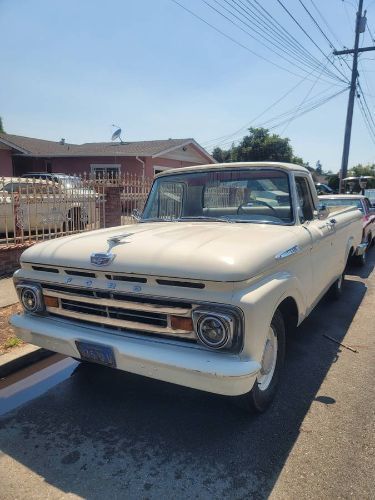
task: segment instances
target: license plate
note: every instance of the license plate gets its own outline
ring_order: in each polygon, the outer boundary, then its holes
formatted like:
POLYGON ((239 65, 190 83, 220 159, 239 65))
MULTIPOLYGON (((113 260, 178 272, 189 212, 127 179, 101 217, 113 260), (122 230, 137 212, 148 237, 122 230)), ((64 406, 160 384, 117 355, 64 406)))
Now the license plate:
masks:
POLYGON ((91 343, 86 342, 76 341, 76 345, 82 359, 88 361, 116 368, 116 363, 113 351, 111 347, 103 345, 91 343))

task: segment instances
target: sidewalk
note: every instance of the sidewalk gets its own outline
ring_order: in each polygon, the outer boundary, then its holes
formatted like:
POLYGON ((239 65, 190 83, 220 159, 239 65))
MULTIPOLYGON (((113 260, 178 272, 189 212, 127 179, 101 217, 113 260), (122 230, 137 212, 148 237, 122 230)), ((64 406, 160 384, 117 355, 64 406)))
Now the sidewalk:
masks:
POLYGON ((0 280, 0 308, 6 307, 14 304, 18 302, 17 294, 14 287, 12 278, 4 278, 0 280))

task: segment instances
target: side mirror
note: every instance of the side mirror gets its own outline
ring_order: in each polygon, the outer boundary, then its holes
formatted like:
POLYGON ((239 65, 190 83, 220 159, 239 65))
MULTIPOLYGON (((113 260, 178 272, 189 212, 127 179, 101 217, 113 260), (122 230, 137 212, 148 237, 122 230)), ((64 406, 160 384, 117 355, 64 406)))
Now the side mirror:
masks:
POLYGON ((317 217, 319 219, 324 219, 328 216, 329 212, 326 205, 322 204, 320 204, 318 208, 318 210, 314 211, 314 215, 315 213, 317 217))

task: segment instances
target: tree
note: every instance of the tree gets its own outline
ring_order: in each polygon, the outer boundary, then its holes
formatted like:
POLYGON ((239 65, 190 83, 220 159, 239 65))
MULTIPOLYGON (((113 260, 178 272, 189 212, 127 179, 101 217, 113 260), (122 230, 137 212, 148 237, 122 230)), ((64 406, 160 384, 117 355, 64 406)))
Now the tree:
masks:
POLYGON ((371 164, 366 165, 358 164, 350 169, 348 175, 349 176, 353 176, 357 177, 364 176, 375 176, 375 164, 371 164))
POLYGON ((219 147, 217 147, 213 150, 212 155, 218 162, 223 163, 230 162, 230 153, 228 150, 224 150, 219 147))
POLYGON ((0 119, 0 133, 5 133, 5 131, 3 127, 3 124, 1 116, 0 119))
POLYGON ((366 176, 370 176, 374 177, 373 179, 369 179, 367 183, 367 188, 374 188, 375 186, 375 164, 369 164, 365 165, 359 164, 350 169, 348 173, 348 176, 359 177, 366 176))
POLYGON ((327 181, 329 188, 330 186, 333 190, 338 191, 339 187, 339 175, 337 174, 331 174, 329 175, 328 176, 328 181, 327 181))
POLYGON ((218 147, 214 149, 213 156, 217 161, 222 162, 257 161, 277 161, 304 164, 302 158, 294 156, 293 150, 291 146, 289 138, 282 138, 276 134, 270 134, 268 130, 264 128, 249 128, 249 134, 243 137, 238 146, 232 145, 228 150, 224 150, 218 147))

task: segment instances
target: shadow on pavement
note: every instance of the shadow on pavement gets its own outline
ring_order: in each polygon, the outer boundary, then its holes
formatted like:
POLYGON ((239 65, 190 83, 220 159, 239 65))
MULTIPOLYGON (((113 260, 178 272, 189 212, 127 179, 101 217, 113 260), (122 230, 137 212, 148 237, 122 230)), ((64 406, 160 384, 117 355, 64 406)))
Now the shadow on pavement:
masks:
MULTIPOLYGON (((348 279, 342 300, 332 303, 325 297, 288 343, 286 369, 276 401, 267 413, 261 416, 247 416, 229 399, 95 366, 79 365, 72 376, 41 397, 20 408, 0 421, 0 441, 3 452, 44 478, 49 483, 65 493, 70 492, 85 498, 121 497, 136 498, 212 498, 220 496, 235 498, 265 498, 269 495, 300 432, 304 432, 301 424, 314 399, 321 404, 336 404, 331 394, 316 395, 330 367, 341 355, 340 347, 322 336, 326 334, 339 341, 343 339, 367 289, 362 282, 348 279)), ((367 268, 373 269, 374 254, 367 268)))

